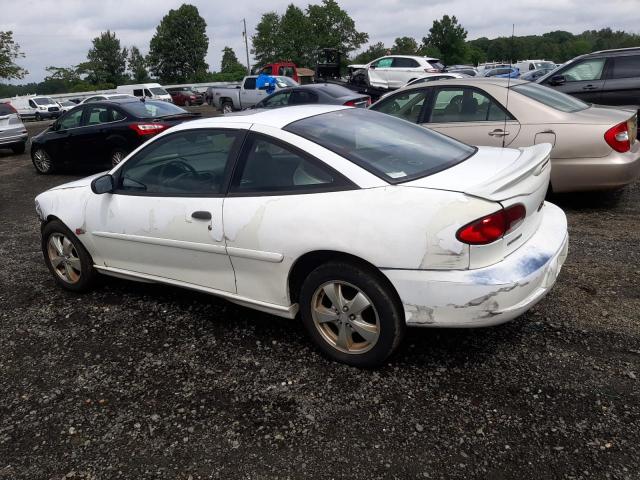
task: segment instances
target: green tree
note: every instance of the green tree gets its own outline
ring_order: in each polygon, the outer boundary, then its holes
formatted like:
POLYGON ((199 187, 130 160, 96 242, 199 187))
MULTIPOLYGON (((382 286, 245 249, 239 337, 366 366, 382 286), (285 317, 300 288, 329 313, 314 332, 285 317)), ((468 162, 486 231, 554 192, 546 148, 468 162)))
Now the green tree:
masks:
POLYGON ((290 3, 284 15, 280 18, 278 31, 279 59, 290 60, 300 66, 307 65, 311 65, 314 58, 313 53, 315 49, 313 39, 309 34, 311 27, 309 19, 301 9, 290 3))
POLYGON ((127 60, 128 52, 126 48, 121 48, 120 40, 116 37, 116 33, 108 30, 92 40, 93 45, 87 55, 87 62, 80 65, 81 69, 87 73, 87 80, 94 84, 102 84, 107 83, 114 86, 122 82, 125 77, 126 64, 127 60))
POLYGON ((355 23, 346 11, 342 10, 335 0, 322 0, 321 4, 308 6, 307 13, 311 30, 308 35, 313 39, 313 50, 320 48, 335 48, 346 54, 359 48, 368 41, 368 34, 356 30, 355 23))
POLYGON ((418 45, 415 39, 411 37, 404 36, 395 39, 394 43, 391 49, 392 54, 405 55, 416 55, 419 49, 418 45))
POLYGON ((279 40, 280 16, 275 12, 269 12, 262 15, 260 22, 256 25, 256 33, 252 37, 252 52, 258 65, 266 64, 278 60, 278 56, 280 51, 279 40))
POLYGON ((377 58, 384 56, 388 53, 388 50, 382 42, 378 42, 369 46, 367 49, 352 58, 352 64, 364 64, 368 63, 377 58))
POLYGON ((206 34, 206 22, 200 15, 198 10, 194 5, 183 4, 176 10, 170 10, 161 21, 150 43, 150 50, 147 60, 150 71, 163 82, 174 83, 197 81, 205 77, 207 73, 208 65, 205 60, 209 44, 209 40, 206 34))
POLYGON ((423 43, 425 47, 435 47, 441 54, 441 59, 445 65, 461 63, 464 61, 466 54, 466 42, 467 32, 458 22, 457 18, 453 16, 444 15, 441 20, 435 20, 430 30, 428 36, 423 38, 423 43))
POLYGON ((24 57, 24 53, 21 52, 19 44, 15 43, 13 39, 13 31, 0 31, 0 78, 9 79, 19 79, 24 78, 28 71, 19 66, 15 62, 16 59, 24 57))
POLYGON ((221 73, 226 74, 232 74, 241 78, 247 73, 247 67, 240 63, 237 58, 234 51, 231 47, 226 46, 223 50, 223 54, 221 62, 221 73))
POLYGON ((136 83, 141 83, 147 81, 149 78, 148 72, 146 68, 146 61, 144 57, 136 46, 130 47, 129 56, 127 62, 128 69, 130 73, 132 80, 136 83))

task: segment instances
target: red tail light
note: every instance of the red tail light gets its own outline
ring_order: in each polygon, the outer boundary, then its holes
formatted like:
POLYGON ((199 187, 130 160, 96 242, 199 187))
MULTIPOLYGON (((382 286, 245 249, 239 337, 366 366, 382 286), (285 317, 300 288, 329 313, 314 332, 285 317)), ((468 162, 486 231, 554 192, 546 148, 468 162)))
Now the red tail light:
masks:
POLYGON ((128 126, 134 130, 137 134, 141 136, 148 135, 154 135, 159 133, 168 128, 169 126, 165 124, 157 123, 135 123, 128 126))
POLYGON ((472 222, 460 228, 455 236, 460 242, 472 245, 483 245, 491 243, 501 238, 506 234, 518 226, 524 219, 526 215, 526 209, 521 203, 486 216, 472 222))
POLYGON ((370 106, 372 103, 371 97, 367 97, 367 106, 370 106))
POLYGON ((611 128, 604 133, 604 138, 608 145, 616 151, 622 153, 629 151, 631 147, 631 144, 629 132, 628 122, 625 121, 611 128))
POLYGON ((353 100, 352 100, 345 102, 344 105, 345 106, 355 107, 356 106, 356 102, 353 100))

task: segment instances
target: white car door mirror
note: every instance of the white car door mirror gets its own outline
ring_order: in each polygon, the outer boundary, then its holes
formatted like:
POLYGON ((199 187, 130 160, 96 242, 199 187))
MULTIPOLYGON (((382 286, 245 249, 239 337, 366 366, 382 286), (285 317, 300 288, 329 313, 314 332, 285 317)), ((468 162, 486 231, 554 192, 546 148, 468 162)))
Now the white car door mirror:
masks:
POLYGON ((105 174, 95 179, 91 182, 91 190, 96 194, 100 194, 109 193, 113 192, 114 188, 114 180, 113 176, 109 174, 105 174))

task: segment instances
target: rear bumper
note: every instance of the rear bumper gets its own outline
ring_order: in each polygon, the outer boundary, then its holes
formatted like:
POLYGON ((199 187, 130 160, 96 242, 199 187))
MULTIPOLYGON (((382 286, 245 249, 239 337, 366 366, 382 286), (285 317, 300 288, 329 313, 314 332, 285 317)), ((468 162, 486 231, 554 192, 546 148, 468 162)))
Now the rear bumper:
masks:
POLYGON ((596 158, 552 159, 551 182, 554 193, 582 191, 605 190, 620 188, 632 182, 640 176, 640 141, 636 141, 631 151, 624 153, 613 152, 606 157, 596 158))
POLYGON ((417 270, 382 270, 396 288, 404 307, 406 323, 410 326, 439 327, 482 327, 504 323, 517 317, 529 309, 545 296, 554 284, 567 255, 568 247, 567 223, 564 211, 552 204, 545 202, 544 217, 537 231, 524 245, 500 262, 489 267, 471 270, 443 271, 417 270))
POLYGON ((24 143, 28 140, 28 134, 25 130, 24 132, 0 132, 0 146, 4 147, 5 146, 9 146, 24 143))

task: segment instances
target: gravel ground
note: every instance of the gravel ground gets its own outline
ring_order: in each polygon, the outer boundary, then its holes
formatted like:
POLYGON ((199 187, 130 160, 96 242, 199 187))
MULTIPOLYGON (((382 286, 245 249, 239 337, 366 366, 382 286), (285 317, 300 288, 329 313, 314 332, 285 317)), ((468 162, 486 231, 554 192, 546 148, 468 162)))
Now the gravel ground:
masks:
MULTIPOLYGON (((640 479, 640 182, 616 194, 567 195, 554 199, 568 213, 571 239, 569 257, 553 291, 531 311, 507 325, 479 330, 410 330, 401 349, 388 366, 376 371, 363 371, 326 361, 312 348, 299 322, 277 318, 194 292, 105 278, 98 289, 81 297, 56 288, 42 260, 33 197, 41 191, 80 175, 37 176, 27 156, 0 150, 0 253, 3 259, 0 280, 0 479, 184 479, 219 478, 262 479, 289 478, 410 479, 640 479)), ((43 125, 31 122, 28 127, 32 133, 43 125)))

